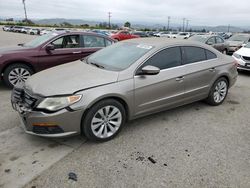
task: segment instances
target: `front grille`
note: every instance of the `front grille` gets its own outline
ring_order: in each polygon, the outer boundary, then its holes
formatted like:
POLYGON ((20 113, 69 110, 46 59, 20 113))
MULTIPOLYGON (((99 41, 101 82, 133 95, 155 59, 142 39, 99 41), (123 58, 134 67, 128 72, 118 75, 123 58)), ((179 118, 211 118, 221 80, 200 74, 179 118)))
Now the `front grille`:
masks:
POLYGON ((34 107, 37 100, 38 99, 34 97, 29 94, 28 92, 21 88, 14 88, 12 92, 12 98, 13 102, 17 103, 21 104, 20 103, 26 107, 26 108, 31 109, 34 107))
POLYGON ((248 61, 250 61, 250 57, 245 56, 241 56, 244 57, 242 58, 248 61))

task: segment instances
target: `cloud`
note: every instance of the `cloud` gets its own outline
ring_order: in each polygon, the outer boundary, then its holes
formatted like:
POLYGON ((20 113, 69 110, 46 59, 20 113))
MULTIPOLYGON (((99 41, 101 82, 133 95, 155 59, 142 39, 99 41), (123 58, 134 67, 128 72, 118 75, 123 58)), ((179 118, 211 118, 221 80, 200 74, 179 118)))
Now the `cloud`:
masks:
MULTIPOLYGON (((247 0, 241 0, 240 3, 233 0, 208 0, 210 1, 190 0, 186 1, 180 0, 132 0, 107 0, 103 1, 97 0, 67 0, 52 0, 48 1, 34 0, 26 0, 27 12, 29 18, 37 19, 50 18, 65 18, 91 20, 108 20, 108 11, 112 11, 112 21, 119 21, 141 22, 158 23, 166 23, 169 15, 171 18, 171 23, 182 23, 182 18, 186 18, 190 21, 191 25, 225 25, 229 24, 239 26, 248 25, 250 14, 248 2, 247 0)), ((23 17, 23 9, 22 0, 0 0, 0 17, 23 17)))

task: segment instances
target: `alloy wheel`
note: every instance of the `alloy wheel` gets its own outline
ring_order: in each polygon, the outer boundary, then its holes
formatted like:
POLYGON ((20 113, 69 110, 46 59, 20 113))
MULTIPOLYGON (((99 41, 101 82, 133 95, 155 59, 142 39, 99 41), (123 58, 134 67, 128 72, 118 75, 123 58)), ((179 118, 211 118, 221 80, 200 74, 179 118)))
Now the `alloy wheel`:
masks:
POLYGON ((224 80, 220 80, 222 81, 219 81, 215 87, 214 94, 213 93, 214 99, 214 100, 216 103, 220 103, 221 102, 225 99, 227 92, 228 88, 227 84, 224 80))
POLYGON ((121 112, 117 107, 113 106, 109 105, 111 106, 107 106, 103 107, 96 112, 92 119, 91 124, 91 129, 93 133, 96 137, 104 139, 110 137, 116 133, 119 129, 122 123, 122 114, 121 112))
POLYGON ((16 68, 12 70, 11 70, 8 76, 8 78, 9 82, 13 85, 15 85, 19 83, 25 82, 28 78, 29 76, 30 78, 31 74, 27 69, 23 68, 16 68))

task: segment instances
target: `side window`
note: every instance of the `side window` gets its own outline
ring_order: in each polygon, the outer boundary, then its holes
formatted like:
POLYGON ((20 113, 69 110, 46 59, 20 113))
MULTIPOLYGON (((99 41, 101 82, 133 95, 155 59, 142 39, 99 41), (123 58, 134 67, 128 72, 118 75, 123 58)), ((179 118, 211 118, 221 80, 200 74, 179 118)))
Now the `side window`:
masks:
POLYGON ((106 46, 109 46, 113 44, 110 40, 105 39, 106 46))
POLYGON ((152 57, 144 63, 142 67, 149 65, 151 65, 160 68, 161 70, 174 67, 181 65, 181 51, 179 47, 173 47, 171 48, 165 49, 159 52, 152 57))
POLYGON ((84 36, 83 37, 84 43, 84 47, 105 47, 105 39, 101 37, 94 36, 88 35, 84 36))
POLYGON ((207 40, 207 44, 212 44, 212 45, 216 43, 215 41, 215 37, 212 37, 207 40))
POLYGON ((79 48, 80 46, 80 44, 79 35, 66 35, 68 36, 64 36, 57 39, 50 44, 53 44, 55 47, 55 49, 64 48, 79 48))
POLYGON ((206 56, 205 51, 203 48, 197 47, 183 47, 185 55, 185 64, 188 64, 197 62, 206 60, 206 56))
POLYGON ((206 54, 207 60, 212 59, 214 59, 218 57, 212 52, 208 50, 206 50, 206 54))
POLYGON ((216 43, 224 43, 224 40, 222 38, 218 37, 216 37, 216 43))

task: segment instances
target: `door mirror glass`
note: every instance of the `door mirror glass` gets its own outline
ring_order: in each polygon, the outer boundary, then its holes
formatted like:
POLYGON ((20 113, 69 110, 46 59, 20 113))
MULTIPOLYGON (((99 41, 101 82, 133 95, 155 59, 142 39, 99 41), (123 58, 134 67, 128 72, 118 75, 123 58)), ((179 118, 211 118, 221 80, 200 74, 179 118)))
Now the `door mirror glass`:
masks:
POLYGON ((143 67, 141 71, 141 75, 157 75, 160 71, 161 70, 157 67, 149 65, 148 65, 144 67, 143 67))
POLYGON ((56 47, 52 44, 49 44, 46 46, 46 50, 49 51, 56 49, 54 48, 56 47))

